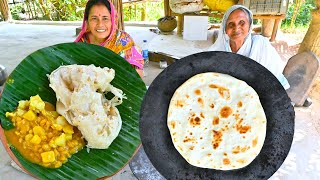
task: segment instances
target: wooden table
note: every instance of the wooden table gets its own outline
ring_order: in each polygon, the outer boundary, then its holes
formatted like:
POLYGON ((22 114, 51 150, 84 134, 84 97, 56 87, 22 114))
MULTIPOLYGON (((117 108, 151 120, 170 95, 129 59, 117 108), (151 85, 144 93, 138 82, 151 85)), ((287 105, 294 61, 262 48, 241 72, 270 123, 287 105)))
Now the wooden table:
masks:
MULTIPOLYGON (((177 22, 177 33, 178 35, 182 35, 183 29, 184 20, 184 16, 202 16, 217 17, 222 18, 223 16, 223 14, 219 14, 201 13, 188 13, 182 14, 172 13, 173 16, 177 16, 178 17, 177 22)), ((256 19, 275 19, 274 25, 272 31, 272 33, 270 39, 271 42, 275 41, 276 36, 279 25, 281 21, 281 20, 285 18, 285 15, 283 14, 281 15, 253 15, 253 18, 256 19)))
MULTIPOLYGON (((202 11, 198 12, 187 13, 181 14, 176 13, 172 12, 172 11, 169 6, 169 0, 164 0, 164 8, 165 16, 177 16, 177 34, 181 36, 183 31, 184 17, 184 16, 188 15, 193 16, 207 16, 211 17, 220 18, 222 19, 223 15, 223 13, 218 13, 209 9, 203 9, 202 11)), ((271 42, 275 41, 276 36, 279 25, 281 21, 281 20, 285 18, 285 14, 264 14, 262 15, 258 14, 254 14, 253 17, 255 19, 273 19, 275 20, 270 39, 271 42)))

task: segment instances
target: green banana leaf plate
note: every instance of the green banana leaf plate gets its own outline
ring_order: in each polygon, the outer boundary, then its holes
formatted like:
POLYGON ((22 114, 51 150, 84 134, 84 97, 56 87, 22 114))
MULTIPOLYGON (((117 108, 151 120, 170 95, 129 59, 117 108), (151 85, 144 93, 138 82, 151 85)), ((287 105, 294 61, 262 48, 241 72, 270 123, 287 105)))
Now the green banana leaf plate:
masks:
POLYGON ((23 169, 28 173, 33 176, 40 179, 95 179, 112 176, 122 169, 130 160, 138 149, 141 143, 139 132, 139 114, 142 101, 146 91, 146 86, 133 67, 128 62, 118 55, 111 51, 103 47, 82 43, 63 43, 41 49, 27 56, 13 71, 8 78, 5 84, 0 101, 0 113, 1 125, 0 132, 2 142, 12 159, 23 169), (124 99, 122 104, 117 106, 123 122, 119 135, 113 142, 109 148, 104 150, 92 149, 89 151, 85 148, 75 154, 64 164, 60 168, 56 169, 45 168, 36 164, 31 163, 22 156, 15 147, 8 143, 4 134, 4 130, 9 130, 14 127, 10 119, 6 118, 5 114, 6 112, 15 110, 20 100, 27 100, 32 96, 39 94, 42 99, 53 104, 57 103, 54 91, 49 86, 49 82, 47 75, 60 66, 74 64, 88 65, 92 64, 96 66, 113 68, 116 73, 115 77, 111 84, 116 87, 122 89, 128 99, 124 99))

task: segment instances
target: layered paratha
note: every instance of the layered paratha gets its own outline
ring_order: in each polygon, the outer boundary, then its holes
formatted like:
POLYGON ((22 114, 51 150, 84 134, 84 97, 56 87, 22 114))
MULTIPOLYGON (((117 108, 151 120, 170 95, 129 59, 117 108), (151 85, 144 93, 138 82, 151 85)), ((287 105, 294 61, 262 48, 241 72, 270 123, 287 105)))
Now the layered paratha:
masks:
POLYGON ((87 147, 99 149, 107 149, 118 135, 121 129, 122 123, 120 114, 116 106, 122 103, 122 99, 125 98, 123 91, 111 85, 111 81, 115 78, 115 70, 107 67, 97 67, 93 65, 85 66, 87 65, 74 65, 61 66, 55 70, 49 75, 50 87, 55 91, 57 100, 56 108, 58 113, 65 117, 68 122, 79 129, 87 142, 87 147), (104 95, 110 92, 115 96, 109 101, 104 95))
POLYGON ((187 162, 197 167, 224 170, 238 169, 246 166, 252 162, 261 150, 263 145, 266 134, 266 117, 258 96, 254 89, 245 82, 228 75, 219 73, 208 72, 196 75, 189 79, 176 90, 170 102, 167 120, 167 124, 169 129, 174 146, 187 162))

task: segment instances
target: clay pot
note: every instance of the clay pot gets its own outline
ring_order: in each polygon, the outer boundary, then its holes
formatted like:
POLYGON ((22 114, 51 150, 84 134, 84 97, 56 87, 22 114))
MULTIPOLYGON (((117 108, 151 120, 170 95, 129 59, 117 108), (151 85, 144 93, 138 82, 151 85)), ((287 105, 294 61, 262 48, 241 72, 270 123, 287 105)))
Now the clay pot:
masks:
POLYGON ((177 21, 175 17, 173 16, 165 16, 167 17, 163 17, 159 19, 158 20, 158 27, 160 31, 165 32, 172 32, 177 26, 177 21))

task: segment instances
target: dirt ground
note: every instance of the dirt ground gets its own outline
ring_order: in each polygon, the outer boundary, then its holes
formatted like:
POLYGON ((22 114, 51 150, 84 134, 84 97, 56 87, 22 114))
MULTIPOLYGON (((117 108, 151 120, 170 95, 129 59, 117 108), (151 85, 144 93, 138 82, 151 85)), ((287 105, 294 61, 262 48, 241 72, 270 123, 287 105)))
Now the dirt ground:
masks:
MULTIPOLYGON (((279 32, 277 36, 278 37, 276 42, 272 44, 274 45, 274 46, 277 50, 283 60, 283 61, 287 62, 290 58, 291 57, 297 54, 298 51, 301 43, 305 34, 305 32, 292 34, 279 32)), ((309 94, 310 97, 315 100, 320 100, 320 74, 315 81, 315 82, 309 94)))
MULTIPOLYGON (((299 50, 300 44, 304 38, 305 32, 293 33, 295 34, 284 33, 280 31, 277 35, 277 41, 271 44, 276 48, 282 59, 285 63, 293 56, 297 54, 298 50, 299 50)), ((320 131, 320 119, 318 115, 316 115, 320 113, 320 72, 314 83, 309 93, 309 97, 310 97, 313 103, 312 104, 309 108, 311 111, 311 117, 312 117, 311 121, 312 121, 316 124, 316 128, 319 133, 320 131)))

